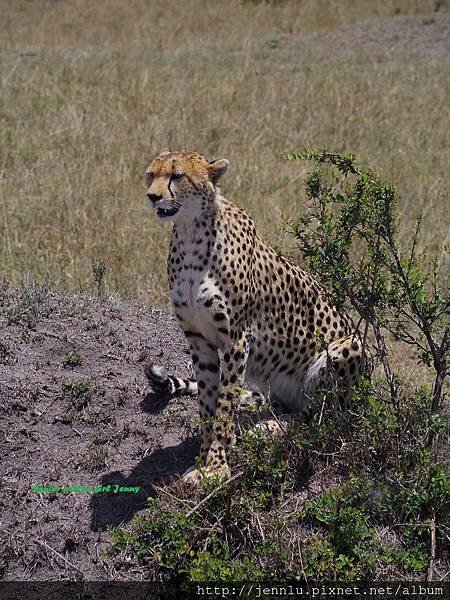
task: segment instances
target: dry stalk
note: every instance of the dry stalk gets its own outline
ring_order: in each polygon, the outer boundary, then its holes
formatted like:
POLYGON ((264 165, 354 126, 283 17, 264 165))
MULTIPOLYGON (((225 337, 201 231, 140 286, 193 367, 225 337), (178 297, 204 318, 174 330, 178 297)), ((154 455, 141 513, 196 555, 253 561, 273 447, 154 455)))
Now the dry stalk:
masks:
POLYGON ((232 482, 239 478, 243 474, 242 470, 229 479, 224 481, 216 488, 211 492, 195 506, 191 510, 190 509, 186 515, 187 518, 191 516, 213 496, 219 491, 232 482))
POLYGON ((434 508, 432 512, 432 517, 430 527, 430 557, 428 570, 427 575, 427 581, 433 581, 435 560, 436 552, 436 528, 435 513, 434 508))

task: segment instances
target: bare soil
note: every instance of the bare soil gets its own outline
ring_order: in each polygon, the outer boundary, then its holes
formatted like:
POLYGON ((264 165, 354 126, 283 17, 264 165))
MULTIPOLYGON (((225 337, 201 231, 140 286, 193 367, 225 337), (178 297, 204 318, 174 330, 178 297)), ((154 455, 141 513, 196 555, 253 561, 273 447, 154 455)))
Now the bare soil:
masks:
POLYGON ((123 525, 146 506, 146 498, 154 493, 151 485, 180 474, 193 463, 197 450, 195 419, 197 414, 195 398, 161 399, 150 392, 142 367, 148 361, 157 361, 169 367, 177 364, 178 374, 189 375, 189 355, 183 338, 173 317, 163 310, 116 300, 106 300, 85 296, 70 296, 35 288, 16 290, 4 286, 0 291, 0 445, 1 449, 0 530, 1 563, 5 580, 93 580, 120 579, 110 562, 102 557, 109 540, 108 526, 123 525), (36 484, 44 486, 92 486, 114 484, 140 487, 139 493, 37 493, 31 489, 36 484), (77 367, 66 363, 82 361, 77 367))

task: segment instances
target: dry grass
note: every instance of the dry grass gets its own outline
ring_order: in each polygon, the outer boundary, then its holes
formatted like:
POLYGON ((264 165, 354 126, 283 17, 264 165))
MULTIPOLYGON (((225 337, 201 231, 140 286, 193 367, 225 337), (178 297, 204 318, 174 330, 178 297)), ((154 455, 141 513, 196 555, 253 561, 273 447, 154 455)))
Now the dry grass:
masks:
POLYGON ((415 216, 423 212, 423 244, 430 251, 439 253, 447 235, 448 213, 446 170, 449 161, 447 113, 450 27, 449 2, 411 0, 255 3, 203 1, 106 2, 13 2, 0 1, 2 15, 0 195, 0 270, 14 285, 29 278, 76 290, 95 289, 90 261, 106 262, 106 290, 155 302, 167 301, 165 266, 169 229, 146 212, 142 173, 151 157, 163 149, 192 148, 212 158, 227 156, 233 166, 223 183, 223 192, 252 213, 262 234, 284 252, 294 251, 294 242, 283 233, 283 223, 303 210, 302 170, 280 158, 283 152, 321 145, 352 152, 398 184, 402 197, 402 231, 406 238, 412 233, 415 216))

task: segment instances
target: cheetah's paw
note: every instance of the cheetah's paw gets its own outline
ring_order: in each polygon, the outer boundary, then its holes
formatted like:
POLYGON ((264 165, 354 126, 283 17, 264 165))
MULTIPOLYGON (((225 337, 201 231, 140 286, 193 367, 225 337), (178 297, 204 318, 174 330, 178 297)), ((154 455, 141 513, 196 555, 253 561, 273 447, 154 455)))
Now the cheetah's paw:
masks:
POLYGON ((211 478, 216 478, 221 481, 229 479, 231 476, 230 468, 226 463, 217 467, 204 467, 201 469, 199 469, 194 466, 188 469, 182 476, 183 480, 192 485, 198 486, 204 478, 213 479, 211 478))
POLYGON ((189 484, 198 486, 202 480, 203 476, 200 470, 194 466, 188 468, 182 476, 182 479, 189 484))
POLYGON ((256 435, 260 433, 266 434, 270 436, 275 437, 283 433, 283 429, 279 421, 272 419, 267 419, 269 420, 262 421, 253 426, 249 433, 252 435, 256 435))
POLYGON ((220 481, 224 481, 230 479, 231 475, 231 471, 229 466, 226 462, 217 466, 206 466, 203 472, 204 476, 210 479, 216 478, 220 481))

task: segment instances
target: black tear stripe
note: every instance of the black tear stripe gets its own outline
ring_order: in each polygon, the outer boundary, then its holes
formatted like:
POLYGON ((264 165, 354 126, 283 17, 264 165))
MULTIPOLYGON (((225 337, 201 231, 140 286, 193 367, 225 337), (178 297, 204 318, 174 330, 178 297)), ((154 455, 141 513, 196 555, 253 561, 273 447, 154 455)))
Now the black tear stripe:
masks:
POLYGON ((171 188, 172 178, 173 180, 173 173, 170 177, 168 187, 168 189, 172 198, 174 198, 174 194, 171 188))

